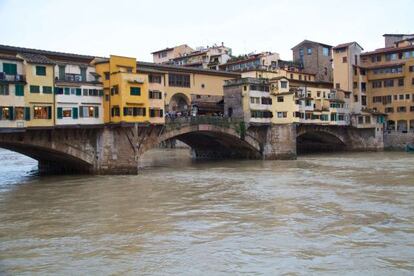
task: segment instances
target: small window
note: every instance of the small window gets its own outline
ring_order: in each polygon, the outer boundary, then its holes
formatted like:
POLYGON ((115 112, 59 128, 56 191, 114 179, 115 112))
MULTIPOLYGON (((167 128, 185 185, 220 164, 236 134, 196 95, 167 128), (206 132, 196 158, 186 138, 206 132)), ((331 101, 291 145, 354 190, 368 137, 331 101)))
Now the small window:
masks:
POLYGON ((52 92, 52 87, 48 86, 43 86, 43 93, 46 94, 51 94, 52 92))
POLYGON ((130 87, 130 95, 136 96, 140 96, 141 94, 141 88, 139 87, 130 87))
POLYGON ((39 86, 31 85, 30 86, 30 92, 33 93, 40 93, 40 87, 39 86))
POLYGON ((41 76, 46 76, 46 67, 44 66, 36 66, 36 75, 41 76))
POLYGON ((343 63, 347 63, 347 57, 343 57, 342 60, 343 63))
POLYGON ((312 48, 307 48, 307 55, 311 55, 312 53, 312 48))
POLYGON ((281 88, 287 88, 287 81, 281 81, 281 88))
POLYGON ((277 96, 277 102, 284 102, 284 97, 283 96, 279 96, 278 98, 277 96))
POLYGON ((109 80, 110 78, 110 73, 108 72, 104 72, 105 80, 109 80))

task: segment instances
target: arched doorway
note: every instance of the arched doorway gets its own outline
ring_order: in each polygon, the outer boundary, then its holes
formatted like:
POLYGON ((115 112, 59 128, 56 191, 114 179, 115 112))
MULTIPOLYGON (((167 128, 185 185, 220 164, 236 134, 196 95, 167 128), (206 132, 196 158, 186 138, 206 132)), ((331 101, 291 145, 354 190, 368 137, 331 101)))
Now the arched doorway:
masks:
POLYGON ((177 93, 172 96, 168 105, 168 112, 177 113, 186 113, 190 111, 190 100, 185 94, 181 93, 177 93))

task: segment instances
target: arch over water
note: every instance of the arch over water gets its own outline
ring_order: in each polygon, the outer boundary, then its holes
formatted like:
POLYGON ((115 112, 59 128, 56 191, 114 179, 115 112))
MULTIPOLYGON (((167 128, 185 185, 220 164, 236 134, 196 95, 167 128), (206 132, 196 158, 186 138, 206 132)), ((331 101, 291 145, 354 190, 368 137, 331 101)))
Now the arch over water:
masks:
POLYGON ((241 133, 240 130, 235 127, 219 125, 205 121, 205 123, 189 124, 180 124, 177 128, 173 127, 165 130, 162 134, 155 139, 151 139, 140 148, 140 154, 158 146, 162 142, 172 139, 176 139, 181 141, 191 147, 197 158, 245 158, 256 159, 261 157, 262 151, 262 144, 254 137, 245 133, 241 133))
POLYGON ((346 149, 346 141, 341 136, 331 132, 327 131, 316 130, 314 131, 308 131, 301 133, 297 136, 297 153, 299 154, 303 153, 322 152, 342 151, 346 149))

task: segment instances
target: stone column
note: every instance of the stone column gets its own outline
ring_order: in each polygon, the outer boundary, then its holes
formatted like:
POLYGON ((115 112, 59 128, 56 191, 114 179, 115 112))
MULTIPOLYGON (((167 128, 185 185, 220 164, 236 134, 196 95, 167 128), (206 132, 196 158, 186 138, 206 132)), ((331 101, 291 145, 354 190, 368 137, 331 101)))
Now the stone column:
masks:
POLYGON ((135 132, 133 127, 104 127, 101 132, 97 135, 96 154, 96 159, 95 172, 99 174, 138 174, 138 160, 136 151, 137 139, 137 133, 135 132))
POLYGON ((268 160, 287 159, 296 159, 297 155, 296 150, 296 125, 292 124, 272 124, 267 129, 264 143, 263 152, 263 159, 268 160))

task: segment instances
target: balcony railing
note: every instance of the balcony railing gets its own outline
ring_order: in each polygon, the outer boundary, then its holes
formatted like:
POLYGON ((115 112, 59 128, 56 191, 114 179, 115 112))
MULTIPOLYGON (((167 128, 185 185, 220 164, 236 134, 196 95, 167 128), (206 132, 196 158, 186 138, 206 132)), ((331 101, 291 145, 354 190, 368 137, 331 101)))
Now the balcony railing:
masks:
POLYGON ((0 72, 0 81, 3 81, 18 82, 22 81, 21 82, 25 81, 25 76, 23 75, 18 74, 14 75, 7 75, 3 72, 0 72))
POLYGON ((86 78, 84 81, 84 79, 81 74, 66 74, 62 76, 59 76, 57 80, 59 81, 74 82, 82 82, 86 81, 86 78))

